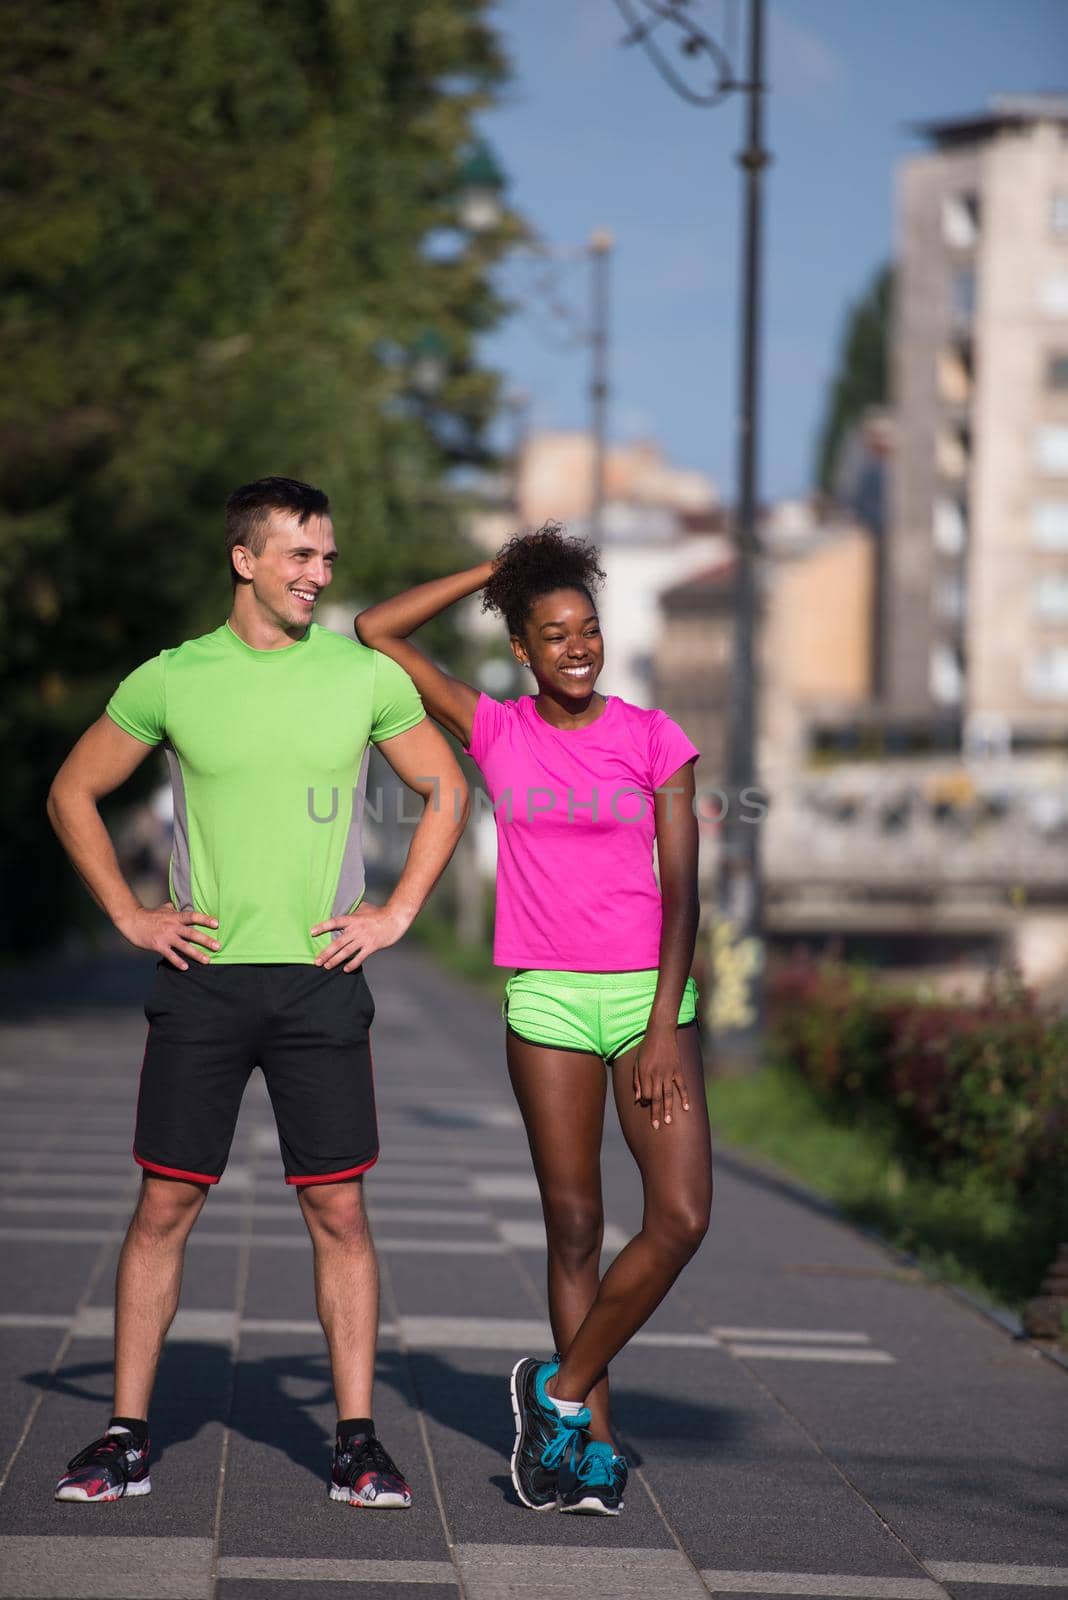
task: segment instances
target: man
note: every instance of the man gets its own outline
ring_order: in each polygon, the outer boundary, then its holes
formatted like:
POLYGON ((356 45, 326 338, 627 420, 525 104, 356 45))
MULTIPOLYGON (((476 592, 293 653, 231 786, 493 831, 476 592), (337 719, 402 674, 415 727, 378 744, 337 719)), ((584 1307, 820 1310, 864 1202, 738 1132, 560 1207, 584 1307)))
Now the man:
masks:
POLYGON ((224 626, 145 662, 120 684, 103 715, 80 739, 54 780, 47 807, 57 834, 91 893, 129 943, 161 957, 145 1008, 150 1025, 139 1092, 134 1157, 143 1170, 141 1192, 120 1257, 116 1289, 114 1413, 106 1433, 73 1458, 55 1491, 60 1501, 107 1501, 150 1492, 148 1410, 162 1343, 177 1308, 186 1240, 209 1192, 225 1168, 243 1090, 254 1065, 261 1065, 274 1108, 287 1183, 294 1186, 312 1240, 318 1312, 329 1348, 339 1418, 330 1498, 356 1505, 409 1506, 411 1490, 374 1432, 371 1400, 378 1313, 378 1265, 364 1209, 362 1175, 378 1157, 369 1034, 374 1008, 361 963, 403 936, 451 856, 467 814, 467 787, 446 742, 427 719, 409 676, 385 656, 311 623, 315 604, 331 581, 337 552, 326 494, 292 479, 267 478, 237 489, 227 501, 226 541, 233 585, 233 607, 224 626), (169 903, 151 910, 139 904, 121 873, 97 806, 161 743, 168 759, 176 804, 169 903), (360 827, 369 742, 425 803, 400 880, 384 907, 365 903, 360 827))

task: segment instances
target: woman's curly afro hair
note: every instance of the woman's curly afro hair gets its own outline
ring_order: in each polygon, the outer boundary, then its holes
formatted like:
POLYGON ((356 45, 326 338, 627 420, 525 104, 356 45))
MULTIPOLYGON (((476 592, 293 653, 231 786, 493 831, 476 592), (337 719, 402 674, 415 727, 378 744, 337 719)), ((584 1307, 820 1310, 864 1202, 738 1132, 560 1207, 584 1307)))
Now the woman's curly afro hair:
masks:
POLYGON ((493 573, 483 592, 482 609, 501 613, 511 636, 521 637, 535 600, 558 589, 576 589, 585 593, 593 603, 594 592, 606 577, 598 562, 598 551, 585 540, 564 535, 559 524, 548 522, 535 532, 516 535, 498 551, 493 573))

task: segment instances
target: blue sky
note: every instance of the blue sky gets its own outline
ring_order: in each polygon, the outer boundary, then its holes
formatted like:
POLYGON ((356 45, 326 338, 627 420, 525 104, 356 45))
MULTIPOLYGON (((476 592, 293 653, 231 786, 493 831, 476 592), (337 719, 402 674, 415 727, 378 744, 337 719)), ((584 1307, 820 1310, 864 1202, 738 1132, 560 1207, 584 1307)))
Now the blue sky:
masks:
MULTIPOLYGON (((511 200, 553 246, 576 246, 602 225, 615 234, 612 438, 657 436, 679 463, 709 470, 726 496, 732 494, 741 182, 733 158, 742 141, 743 103, 738 95, 713 110, 696 109, 673 96, 640 48, 621 49, 624 24, 613 0, 501 0, 494 16, 513 61, 515 79, 483 126, 508 174, 511 200)), ((846 306, 892 251, 894 163, 917 144, 908 124, 981 109, 991 94, 1068 88, 1068 0, 769 0, 768 142, 775 158, 766 185, 765 323, 763 493, 784 496, 810 484, 814 436, 846 306)), ((486 343, 486 356, 530 397, 535 427, 584 426, 586 359, 582 348, 559 348, 566 323, 543 311, 517 315, 486 343)), ((560 270, 562 297, 582 312, 588 285, 580 264, 560 270)), ((502 275, 506 289, 530 292, 533 273, 516 265, 502 275)), ((694 0, 695 15, 722 26, 723 0, 694 0)))

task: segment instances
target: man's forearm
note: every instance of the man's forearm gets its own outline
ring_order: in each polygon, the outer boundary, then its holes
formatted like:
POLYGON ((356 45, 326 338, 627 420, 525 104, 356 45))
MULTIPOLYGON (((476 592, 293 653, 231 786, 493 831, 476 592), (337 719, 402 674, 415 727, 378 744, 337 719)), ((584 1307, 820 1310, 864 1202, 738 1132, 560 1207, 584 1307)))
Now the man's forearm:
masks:
POLYGON ((411 841, 402 873, 388 901, 388 907, 402 917, 406 930, 422 908, 449 861, 463 832, 470 810, 467 787, 463 786, 439 791, 425 801, 423 811, 411 841))
POLYGON ((122 874, 112 842, 92 796, 83 793, 71 794, 53 788, 48 797, 47 812, 57 837, 91 896, 116 926, 129 913, 141 909, 140 904, 122 874))

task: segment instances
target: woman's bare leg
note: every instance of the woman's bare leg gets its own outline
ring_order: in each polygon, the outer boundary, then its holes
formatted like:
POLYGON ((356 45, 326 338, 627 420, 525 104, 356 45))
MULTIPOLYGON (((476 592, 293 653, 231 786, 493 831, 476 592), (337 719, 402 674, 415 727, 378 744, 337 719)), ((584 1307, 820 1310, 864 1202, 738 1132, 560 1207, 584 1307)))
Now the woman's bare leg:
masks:
MULTIPOLYGON (((507 1038, 508 1066, 516 1098, 523 1117, 542 1200, 548 1248, 548 1294, 551 1326, 558 1350, 566 1352, 597 1296, 603 1223, 600 1159, 606 1091, 606 1069, 597 1055, 551 1049, 523 1041, 509 1031, 507 1038)), ((591 1410, 591 1437, 610 1442, 608 1385, 603 1375, 581 1396, 591 1410)))
POLYGON ((559 1372, 547 1387, 559 1399, 580 1399, 602 1380, 610 1361, 653 1313, 700 1244, 707 1229, 712 1192, 710 1140, 702 1063, 695 1028, 679 1031, 680 1058, 690 1105, 689 1111, 678 1110, 669 1125, 653 1130, 649 1110, 634 1102, 632 1070, 636 1051, 629 1052, 612 1067, 614 1092, 622 1131, 641 1172, 644 1194, 643 1225, 606 1271, 585 1319, 563 1351, 559 1372))

